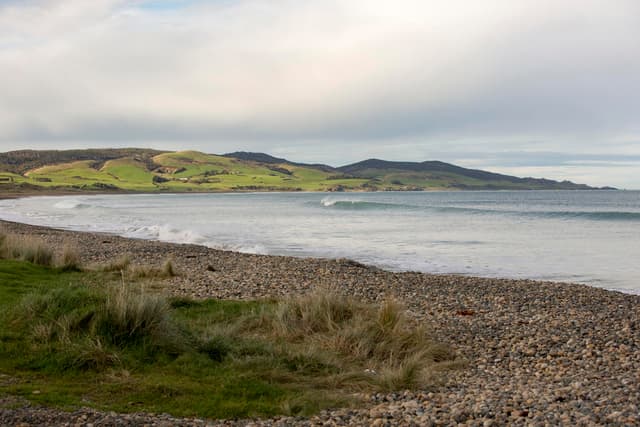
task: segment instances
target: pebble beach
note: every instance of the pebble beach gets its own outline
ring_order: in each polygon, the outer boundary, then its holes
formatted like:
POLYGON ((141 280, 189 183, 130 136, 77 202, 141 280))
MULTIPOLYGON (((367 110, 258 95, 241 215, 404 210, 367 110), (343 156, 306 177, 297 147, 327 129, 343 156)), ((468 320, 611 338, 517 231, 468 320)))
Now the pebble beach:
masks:
MULTIPOLYGON (((428 390, 366 395, 367 403, 360 408, 326 410, 311 418, 281 418, 266 420, 216 420, 178 419, 162 414, 117 414, 85 409, 68 412, 35 406, 12 398, 0 399, 0 425, 72 425, 95 426, 154 425, 158 426, 249 425, 405 425, 409 426, 440 425, 496 426, 505 425, 555 426, 560 425, 640 425, 640 296, 575 284, 387 271, 343 259, 334 260, 246 254, 212 249, 200 246, 131 239, 105 234, 67 231, 0 221, 0 232, 38 236, 52 245, 69 244, 78 248, 85 264, 100 263, 128 253, 133 262, 159 265, 170 257, 179 274, 162 284, 171 295, 201 298, 250 299, 305 293, 316 287, 330 287, 368 301, 377 301, 391 295, 403 302, 412 318, 428 324, 436 339, 452 346, 466 363, 464 368, 447 373, 445 383, 428 390)), ((0 390, 11 378, 0 375, 0 390)))

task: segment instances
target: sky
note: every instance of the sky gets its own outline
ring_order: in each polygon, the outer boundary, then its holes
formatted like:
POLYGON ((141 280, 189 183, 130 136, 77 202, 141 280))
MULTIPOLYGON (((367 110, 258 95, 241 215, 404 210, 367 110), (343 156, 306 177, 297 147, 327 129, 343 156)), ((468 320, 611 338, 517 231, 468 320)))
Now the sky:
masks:
POLYGON ((531 176, 640 190, 640 3, 636 0, 392 0, 88 0, 0 0, 0 150, 102 147, 143 147, 174 150, 193 149, 213 153, 256 151, 303 162, 321 162, 337 166, 369 158, 414 161, 437 160, 519 176, 531 176))

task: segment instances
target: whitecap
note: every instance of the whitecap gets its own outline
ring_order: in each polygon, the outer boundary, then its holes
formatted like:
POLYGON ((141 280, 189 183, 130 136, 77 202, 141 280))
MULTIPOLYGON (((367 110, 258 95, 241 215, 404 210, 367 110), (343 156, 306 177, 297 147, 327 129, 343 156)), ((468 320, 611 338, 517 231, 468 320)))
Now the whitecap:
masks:
POLYGON ((74 209, 90 207, 90 205, 81 202, 77 200, 71 199, 65 199, 67 200, 62 200, 54 204, 53 207, 57 209, 74 209))

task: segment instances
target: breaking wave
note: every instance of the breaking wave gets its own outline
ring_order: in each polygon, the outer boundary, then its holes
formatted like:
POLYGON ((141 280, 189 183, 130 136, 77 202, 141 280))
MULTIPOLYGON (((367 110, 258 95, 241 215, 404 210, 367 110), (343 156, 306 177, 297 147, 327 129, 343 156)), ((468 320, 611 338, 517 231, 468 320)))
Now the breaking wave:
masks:
POLYGON ((320 201, 322 207, 346 210, 382 210, 397 209, 406 210, 419 209, 419 207, 413 205, 382 202, 374 202, 359 200, 352 200, 325 198, 320 201))
POLYGON ((54 204, 53 207, 57 209, 79 209, 88 208, 92 206, 89 204, 83 203, 77 200, 63 200, 54 204))
POLYGON ((215 241, 205 234, 200 233, 194 230, 178 228, 168 224, 159 225, 155 225, 145 226, 131 229, 124 233, 125 237, 144 239, 157 240, 164 242, 201 245, 216 249, 246 253, 257 254, 267 254, 268 252, 265 247, 259 244, 251 243, 247 244, 239 243, 220 243, 215 241))
POLYGON ((420 210, 424 212, 478 215, 500 215, 521 216, 537 218, 564 219, 566 220, 577 219, 597 221, 640 221, 640 212, 628 211, 540 211, 514 210, 490 209, 478 207, 446 206, 423 206, 385 202, 375 202, 360 200, 325 198, 320 202, 323 207, 332 209, 356 211, 367 210, 420 210))

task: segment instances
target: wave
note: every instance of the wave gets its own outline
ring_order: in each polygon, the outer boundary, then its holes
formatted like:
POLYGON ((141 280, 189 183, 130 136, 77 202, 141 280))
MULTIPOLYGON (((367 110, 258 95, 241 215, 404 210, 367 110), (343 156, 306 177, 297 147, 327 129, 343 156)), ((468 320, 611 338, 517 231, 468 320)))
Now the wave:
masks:
POLYGON ((624 211, 551 211, 549 212, 542 212, 541 215, 547 217, 554 218, 573 219, 571 218, 579 219, 583 219, 599 221, 640 221, 640 212, 624 211))
POLYGON ((134 238, 158 240, 167 242, 178 243, 203 244, 207 242, 207 237, 193 230, 176 228, 168 224, 162 225, 152 225, 129 229, 124 236, 134 238))
POLYGON ((445 214, 490 215, 498 215, 521 216, 535 218, 561 219, 565 220, 578 219, 596 221, 640 221, 640 212, 628 211, 537 211, 493 209, 455 206, 422 206, 384 202, 373 202, 361 200, 339 199, 326 198, 321 200, 321 205, 326 208, 345 210, 396 210, 432 212, 436 213, 445 214))
POLYGON ((410 210, 419 209, 419 207, 414 205, 383 202, 373 202, 361 200, 335 199, 325 198, 320 201, 322 207, 346 210, 384 210, 393 209, 410 210))
POLYGON ((157 225, 145 226, 131 229, 124 233, 125 237, 144 239, 156 240, 173 243, 190 244, 196 244, 205 246, 214 249, 254 254, 269 254, 265 247, 259 244, 251 243, 247 244, 241 243, 218 243, 211 240, 207 235, 188 229, 177 228, 169 224, 157 225))
POLYGON ((459 213, 477 215, 501 215, 518 216, 542 219, 580 220, 601 221, 640 221, 640 212, 626 211, 538 211, 489 209, 475 208, 451 207, 431 207, 426 209, 444 213, 459 213))
POLYGON ((78 209, 87 208, 91 207, 91 205, 75 200, 63 200, 54 204, 53 207, 57 209, 78 209))

